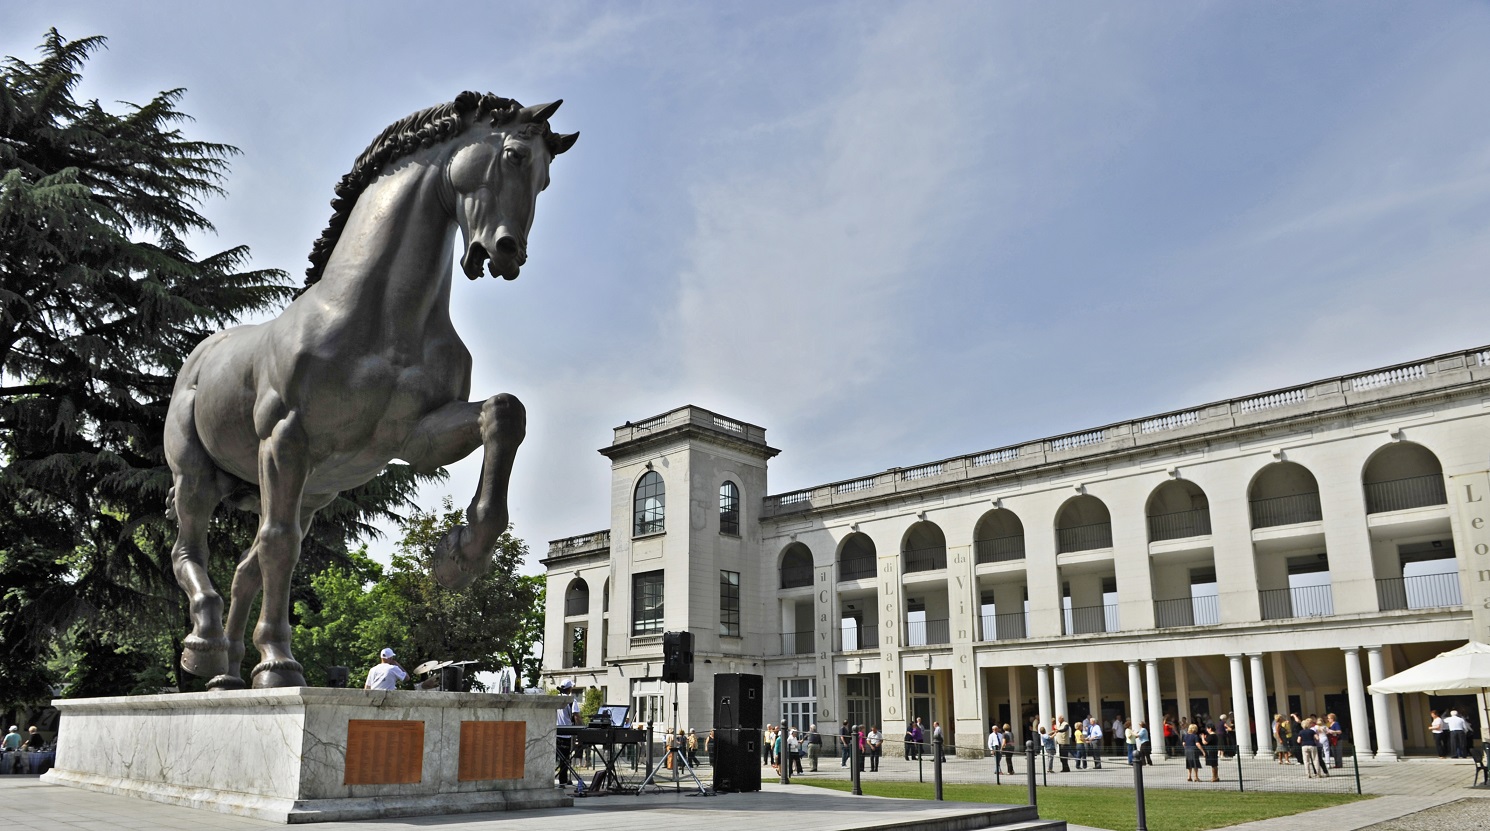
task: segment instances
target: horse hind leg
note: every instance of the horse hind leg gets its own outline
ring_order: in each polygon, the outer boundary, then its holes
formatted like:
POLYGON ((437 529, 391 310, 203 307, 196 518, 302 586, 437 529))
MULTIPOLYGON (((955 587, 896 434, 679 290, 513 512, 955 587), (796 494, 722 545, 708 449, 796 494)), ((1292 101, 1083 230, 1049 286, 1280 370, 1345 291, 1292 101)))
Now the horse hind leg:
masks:
POLYGON ((209 555, 207 537, 212 513, 225 494, 224 478, 199 442, 191 416, 191 400, 171 408, 166 434, 167 457, 173 471, 173 484, 168 499, 167 514, 178 522, 178 535, 172 550, 172 566, 178 583, 188 596, 192 629, 184 641, 181 663, 182 669, 194 675, 212 677, 226 672, 228 642, 223 630, 221 597, 213 585, 207 570, 209 555))

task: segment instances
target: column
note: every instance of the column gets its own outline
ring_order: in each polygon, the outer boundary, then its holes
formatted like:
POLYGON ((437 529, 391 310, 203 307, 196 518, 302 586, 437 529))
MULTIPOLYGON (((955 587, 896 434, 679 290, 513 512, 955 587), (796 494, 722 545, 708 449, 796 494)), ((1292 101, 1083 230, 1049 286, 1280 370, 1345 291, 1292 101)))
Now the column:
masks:
POLYGON ((1368 715, 1365 686, 1362 680, 1358 651, 1358 647, 1343 648, 1350 708, 1351 729, 1349 737, 1354 744, 1357 754, 1369 755, 1373 752, 1369 728, 1367 723, 1368 715))
POLYGON ((1291 711, 1289 705, 1287 676, 1285 670, 1285 660, 1284 655, 1282 651, 1272 653, 1273 672, 1275 695, 1275 706, 1274 713, 1287 717, 1291 711))
MULTIPOLYGON (((1128 675, 1128 702, 1127 711, 1124 716, 1125 723, 1130 724, 1136 731, 1137 721, 1143 719, 1144 706, 1142 682, 1142 675, 1139 661, 1135 660, 1126 660, 1128 675)), ((1116 736, 1114 741, 1123 742, 1124 736, 1116 736)))
POLYGON ((1053 703, 1053 715, 1059 715, 1066 716, 1069 720, 1068 706, 1069 701, 1063 664, 1052 665, 1054 694, 1053 703))
MULTIPOLYGON (((1389 709, 1395 704, 1391 695, 1380 693, 1371 693, 1372 710, 1378 744, 1375 756, 1376 761, 1395 761, 1399 757, 1392 745, 1392 727, 1389 709)), ((1367 659, 1371 682, 1375 683, 1386 677, 1382 659, 1381 646, 1367 646, 1367 659)))
POLYGON ((1268 759, 1272 756, 1270 715, 1267 704, 1266 678, 1261 654, 1249 654, 1252 688, 1252 701, 1256 734, 1256 755, 1258 759, 1268 759))
POLYGON ((1230 665, 1231 687, 1231 702, 1233 725, 1236 737, 1237 753, 1245 755, 1253 751, 1250 729, 1249 707, 1242 654, 1227 655, 1230 665))
POLYGON ((1007 668, 1007 679, 1009 694, 1009 722, 1017 743, 1024 741, 1026 729, 1022 723, 1022 694, 1018 667, 1011 666, 1007 668))
MULTIPOLYGON (((1049 727, 1051 723, 1051 693, 1049 667, 1045 665, 1036 665, 1037 676, 1038 716, 1040 726, 1049 727)), ((1038 730, 1034 735, 1038 738, 1038 730)))
POLYGON ((1178 657, 1174 659, 1177 696, 1177 729, 1183 732, 1193 715, 1190 705, 1190 692, 1188 682, 1188 671, 1185 657, 1178 657))
POLYGON ((1164 756, 1163 711, 1159 672, 1157 659, 1144 661, 1144 667, 1146 679, 1147 709, 1146 721, 1153 749, 1162 760, 1164 756))
POLYGON ((1089 716, 1096 716, 1101 722, 1101 704, 1102 696, 1097 662, 1086 663, 1087 683, 1087 692, 1089 700, 1089 716))

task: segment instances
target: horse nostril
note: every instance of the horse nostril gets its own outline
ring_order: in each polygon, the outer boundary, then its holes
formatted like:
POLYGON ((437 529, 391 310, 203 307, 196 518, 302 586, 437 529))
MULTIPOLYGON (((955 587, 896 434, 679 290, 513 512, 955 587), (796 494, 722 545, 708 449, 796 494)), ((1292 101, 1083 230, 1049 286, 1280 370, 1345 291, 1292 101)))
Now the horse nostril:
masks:
POLYGON ((519 247, 515 238, 511 236, 503 236, 497 241, 496 245, 497 251, 501 254, 509 256, 516 256, 519 251, 519 247))

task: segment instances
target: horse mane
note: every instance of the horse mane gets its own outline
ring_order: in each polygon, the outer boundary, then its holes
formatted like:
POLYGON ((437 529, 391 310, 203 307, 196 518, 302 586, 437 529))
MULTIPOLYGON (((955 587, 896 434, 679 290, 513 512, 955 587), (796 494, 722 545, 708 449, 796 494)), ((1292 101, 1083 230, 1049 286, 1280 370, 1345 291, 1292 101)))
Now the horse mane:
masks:
MULTIPOLYGON (((327 262, 359 197, 386 167, 418 150, 453 138, 475 123, 488 118, 492 124, 502 124, 522 112, 522 106, 518 102, 489 93, 462 91, 452 102, 439 104, 416 112, 397 121, 385 129, 357 158, 352 168, 337 184, 332 202, 333 213, 325 229, 313 245, 304 283, 306 289, 320 280, 327 262)), ((551 153, 561 152, 560 137, 544 122, 542 129, 543 138, 551 153)))

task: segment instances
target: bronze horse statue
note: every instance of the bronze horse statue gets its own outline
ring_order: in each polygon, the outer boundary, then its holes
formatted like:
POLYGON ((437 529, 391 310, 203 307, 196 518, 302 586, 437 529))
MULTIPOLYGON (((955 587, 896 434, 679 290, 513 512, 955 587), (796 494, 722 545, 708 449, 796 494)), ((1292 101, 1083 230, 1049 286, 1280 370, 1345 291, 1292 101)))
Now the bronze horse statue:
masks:
POLYGON ((525 408, 507 393, 470 403, 471 356, 452 325, 449 313, 455 231, 462 234, 461 270, 469 280, 480 277, 484 262, 492 275, 515 280, 523 264, 537 196, 548 185, 551 160, 571 147, 579 134, 557 135, 547 122, 561 102, 527 108, 496 95, 462 92, 454 101, 422 110, 391 125, 363 153, 337 187, 332 221, 313 249, 306 288, 275 320, 221 331, 198 344, 178 375, 167 416, 165 451, 173 476, 168 513, 179 525, 172 556, 176 578, 189 597, 192 630, 184 642, 181 665, 216 689, 240 689, 245 629, 253 598, 263 589, 260 617, 252 636, 263 660, 251 672, 253 688, 303 686, 304 674, 292 655, 288 592, 302 539, 316 512, 343 491, 369 481, 397 458, 426 473, 458 461, 480 447, 485 452, 478 488, 462 525, 443 538, 435 552, 434 575, 447 589, 466 586, 489 567, 493 546, 508 524, 507 489, 516 449, 525 436, 525 408), (207 525, 223 500, 260 514, 256 537, 235 571, 225 628, 222 599, 208 577, 207 525))

